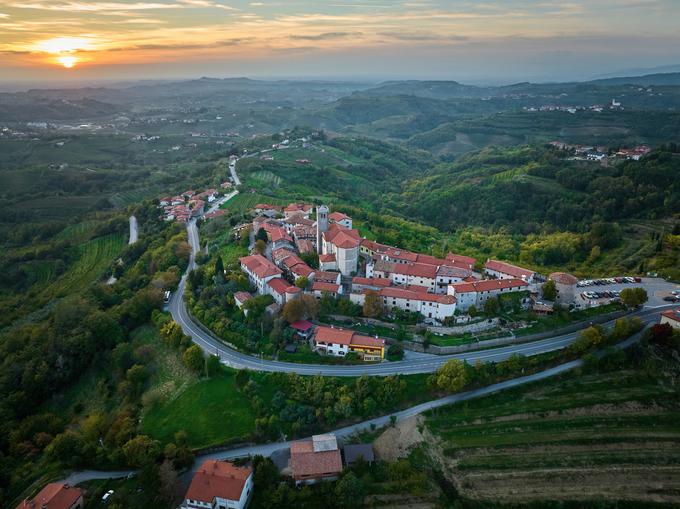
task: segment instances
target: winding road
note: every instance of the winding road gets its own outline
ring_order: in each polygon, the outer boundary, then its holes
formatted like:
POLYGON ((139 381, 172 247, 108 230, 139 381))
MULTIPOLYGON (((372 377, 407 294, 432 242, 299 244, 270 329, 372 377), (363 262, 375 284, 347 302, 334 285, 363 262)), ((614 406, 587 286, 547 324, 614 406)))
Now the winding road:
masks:
POLYGON ((133 215, 129 217, 129 240, 128 244, 134 244, 138 239, 138 225, 137 218, 133 215))
MULTIPOLYGON (((295 363, 264 359, 240 352, 228 346, 199 324, 188 312, 184 298, 187 274, 195 268, 195 255, 200 249, 199 233, 194 219, 187 223, 188 237, 192 250, 189 266, 170 302, 169 309, 173 318, 187 335, 208 354, 217 355, 223 364, 232 368, 259 371, 297 373, 303 375, 314 375, 355 377, 363 375, 382 376, 397 374, 414 374, 434 372, 450 359, 458 358, 472 364, 478 362, 499 362, 515 354, 530 356, 562 349, 572 344, 578 336, 578 332, 559 335, 541 340, 483 350, 447 355, 422 355, 395 362, 385 362, 378 364, 356 365, 331 365, 295 363)), ((645 325, 659 320, 659 315, 663 310, 675 307, 674 305, 651 308, 644 308, 632 314, 641 318, 645 325)))

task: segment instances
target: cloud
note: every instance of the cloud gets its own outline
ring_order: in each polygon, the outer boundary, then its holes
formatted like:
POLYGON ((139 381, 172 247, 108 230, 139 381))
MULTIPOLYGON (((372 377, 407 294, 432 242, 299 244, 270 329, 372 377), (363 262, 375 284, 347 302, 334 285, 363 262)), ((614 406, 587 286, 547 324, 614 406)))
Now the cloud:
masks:
POLYGON ((355 32, 328 32, 314 35, 291 35, 289 39, 302 40, 319 41, 336 39, 350 37, 350 36, 361 35, 361 33, 355 32))
POLYGON ((9 17, 9 15, 4 13, 0 13, 0 19, 5 19, 9 17))
POLYGON ((469 40, 469 37, 458 35, 443 35, 423 33, 393 32, 381 32, 377 35, 403 41, 411 41, 415 42, 422 41, 465 41, 469 40))
POLYGON ((108 11, 122 12, 146 10, 176 9, 196 7, 215 8, 226 10, 238 10, 228 5, 209 0, 179 0, 170 3, 150 2, 135 2, 131 3, 119 2, 94 2, 71 0, 65 1, 43 2, 17 2, 9 3, 8 6, 20 9, 27 9, 53 11, 84 12, 104 13, 108 11))

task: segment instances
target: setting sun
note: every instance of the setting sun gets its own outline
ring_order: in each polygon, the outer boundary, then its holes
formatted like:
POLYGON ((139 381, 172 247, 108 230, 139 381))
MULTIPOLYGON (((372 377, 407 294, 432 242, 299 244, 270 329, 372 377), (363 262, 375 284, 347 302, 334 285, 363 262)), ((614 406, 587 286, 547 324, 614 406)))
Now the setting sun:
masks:
POLYGON ((72 68, 78 62, 78 58, 74 56, 61 56, 57 58, 57 60, 63 67, 68 68, 72 68))

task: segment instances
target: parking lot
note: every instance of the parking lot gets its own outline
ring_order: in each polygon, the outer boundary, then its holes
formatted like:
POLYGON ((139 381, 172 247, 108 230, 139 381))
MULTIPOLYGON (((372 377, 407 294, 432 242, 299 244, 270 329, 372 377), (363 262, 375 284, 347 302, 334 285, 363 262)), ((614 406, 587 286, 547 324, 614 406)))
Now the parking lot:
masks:
MULTIPOLYGON (((662 300, 668 296, 675 290, 680 290, 680 285, 666 281, 660 278, 646 278, 641 278, 640 282, 629 282, 613 283, 609 282, 599 285, 593 284, 585 286, 577 286, 576 290, 580 293, 587 292, 619 292, 626 288, 643 287, 647 292, 649 299, 645 306, 650 307, 672 304, 671 302, 662 300)), ((582 280, 579 284, 583 284, 582 280)))

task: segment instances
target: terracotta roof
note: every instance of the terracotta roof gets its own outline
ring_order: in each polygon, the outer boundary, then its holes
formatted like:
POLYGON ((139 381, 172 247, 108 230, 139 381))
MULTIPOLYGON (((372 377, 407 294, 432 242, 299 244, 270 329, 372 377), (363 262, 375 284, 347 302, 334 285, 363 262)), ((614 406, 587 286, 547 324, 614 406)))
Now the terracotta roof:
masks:
POLYGON ((520 279, 516 278, 512 279, 484 280, 473 282, 463 282, 451 284, 449 286, 454 288, 455 293, 464 293, 486 291, 506 289, 510 288, 525 287, 529 285, 526 282, 520 279))
POLYGON ((281 206, 272 205, 268 204, 267 204, 262 203, 255 205, 254 209, 267 210, 282 210, 281 206))
POLYGON ((557 283, 567 285, 575 285, 579 280, 578 278, 570 274, 562 272, 557 272, 550 274, 549 278, 557 283))
POLYGON ((338 280, 338 276, 340 276, 340 273, 336 272, 317 270, 319 271, 315 271, 314 279, 318 282, 329 282, 334 283, 338 280))
POLYGON ((487 260, 485 267, 490 270, 510 275, 517 278, 529 278, 534 275, 534 271, 513 265, 505 262, 494 260, 487 260))
POLYGON ((387 246, 379 243, 368 239, 362 239, 361 241, 361 245, 367 249, 368 249, 375 252, 383 252, 389 247, 387 246))
POLYGON ((306 320, 300 320, 290 324, 290 327, 302 332, 307 331, 313 327, 312 323, 306 320))
POLYGON ((399 263, 394 263, 392 272, 398 274, 406 275, 424 278, 435 279, 437 274, 437 266, 421 263, 409 263, 405 264, 399 263))
POLYGON ((249 300, 253 298, 253 296, 248 292, 243 291, 239 291, 239 292, 234 293, 234 298, 242 304, 249 300))
POLYGON ((389 297, 402 299, 417 300, 428 302, 435 302, 443 304, 452 304, 456 302, 456 300, 453 296, 447 295, 441 295, 424 292, 419 292, 397 287, 389 287, 380 289, 379 294, 384 297, 389 297))
POLYGON ((471 276, 471 270, 466 268, 454 266, 443 265, 438 267, 436 274, 441 277, 456 277, 465 278, 471 276))
POLYGON ((453 253, 449 253, 446 257, 447 261, 451 262, 455 266, 464 267, 466 268, 473 267, 476 262, 475 258, 457 254, 453 253))
POLYGON ((355 248, 359 246, 361 242, 361 238, 357 230, 343 227, 336 223, 332 223, 327 231, 323 233, 324 239, 329 242, 340 248, 347 249, 355 248))
POLYGON ((296 294, 301 292, 302 290, 299 288, 293 285, 291 285, 286 289, 286 293, 289 294, 296 294))
POLYGON ((300 441, 292 442, 290 447, 291 455, 290 463, 294 478, 311 477, 339 474, 342 470, 341 454, 339 449, 315 452, 313 443, 310 439, 305 441, 300 441))
POLYGON ((315 339, 317 342, 332 343, 344 345, 350 345, 352 338, 355 334, 355 332, 351 330, 347 330, 339 328, 323 326, 317 326, 315 333, 315 339))
POLYGON ((274 278, 267 283, 272 290, 280 295, 284 295, 287 289, 291 286, 289 282, 281 278, 274 278))
POLYGON ((680 308, 669 310, 663 312, 662 315, 663 316, 672 320, 680 322, 680 308))
POLYGON ((301 254, 312 252, 314 251, 314 247, 311 241, 306 239, 298 239, 296 242, 296 246, 298 250, 301 254))
POLYGON ((70 509, 83 494, 79 488, 70 486, 63 483, 49 483, 31 500, 23 500, 15 509, 70 509))
POLYGON ((216 210, 205 214, 205 218, 208 219, 225 215, 227 211, 223 209, 218 209, 216 210))
POLYGON ((312 291, 316 291, 336 293, 340 290, 340 285, 334 283, 330 283, 319 281, 315 281, 312 286, 312 291))
POLYGON ((299 212, 297 211, 306 212, 311 211, 313 205, 296 203, 292 203, 287 206, 284 209, 285 212, 299 212))
POLYGON ((249 256, 239 258, 240 263, 246 267, 259 278, 264 278, 282 274, 282 271, 262 255, 251 255, 249 256))
POLYGON ((217 497, 229 500, 239 500, 241 496, 248 477, 253 473, 251 467, 237 467, 231 463, 223 461, 207 460, 201 466, 194 476, 184 499, 197 500, 202 502, 211 503, 217 497))
POLYGON ((336 257, 334 253, 329 253, 331 254, 325 254, 319 255, 319 261, 322 262, 334 262, 336 261, 336 257))
POLYGON ((378 287, 386 287, 391 286, 391 280, 384 278, 371 278, 359 277, 355 277, 351 280, 353 285, 360 285, 378 287))
POLYGON ((402 249, 388 246, 385 251, 385 254, 391 258, 409 261, 414 262, 418 259, 418 254, 402 249))
POLYGON ((274 242, 283 241, 292 242, 292 238, 288 234, 285 229, 280 227, 272 230, 270 234, 271 236, 271 241, 274 242))
POLYGON ((384 347, 385 343, 384 339, 356 334, 355 333, 351 340, 350 345, 353 346, 362 346, 376 348, 380 347, 384 347))
POLYGON ((345 214, 340 212, 334 212, 328 215, 329 219, 337 222, 348 219, 351 220, 351 218, 345 214))
POLYGON ((299 276, 304 276, 308 278, 314 274, 314 270, 305 263, 301 262, 293 265, 288 268, 289 271, 299 276))

